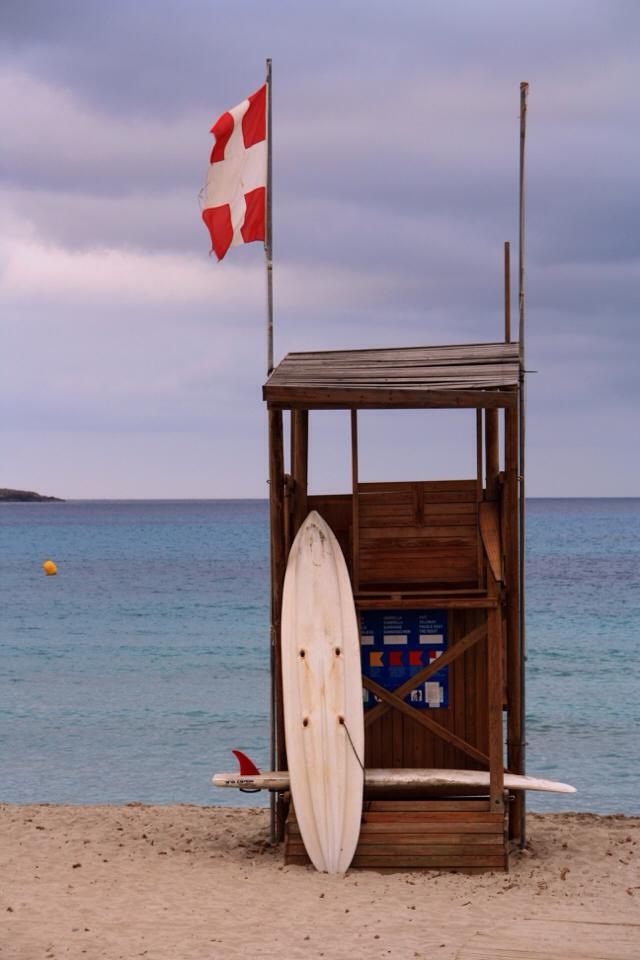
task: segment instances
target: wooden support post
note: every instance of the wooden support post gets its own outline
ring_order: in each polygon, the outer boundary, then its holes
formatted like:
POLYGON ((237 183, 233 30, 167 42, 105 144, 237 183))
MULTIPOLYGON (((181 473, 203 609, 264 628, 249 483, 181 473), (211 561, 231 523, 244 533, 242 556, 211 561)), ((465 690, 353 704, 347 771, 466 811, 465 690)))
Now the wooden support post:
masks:
POLYGON ((308 513, 307 499, 308 495, 308 410, 293 410, 292 415, 292 428, 291 439, 292 443, 291 458, 291 471, 294 484, 293 495, 293 508, 292 539, 294 538, 308 513))
POLYGON ((358 486, 358 435, 357 410, 353 409, 351 413, 351 442, 352 464, 352 585, 354 593, 359 592, 359 509, 358 486))
POLYGON ((483 445, 482 418, 482 408, 476 409, 476 472, 478 491, 478 500, 482 500, 483 472, 483 445))
MULTIPOLYGON (((523 717, 522 654, 520 636, 519 569, 518 512, 518 412, 516 408, 505 411, 505 470, 503 519, 505 526, 503 533, 505 552, 507 604, 506 609, 507 639, 507 684, 509 693, 507 722, 508 766, 511 773, 524 774, 523 751, 523 717)), ((517 791, 509 812, 509 834, 511 839, 524 843, 524 822, 525 802, 524 791, 517 791)))
POLYGON ((511 294, 510 271, 510 244, 507 240, 504 244, 504 310, 505 332, 505 342, 511 342, 511 294))
MULTIPOLYGON (((286 754, 284 738, 284 720, 283 716, 280 632, 283 580, 286 562, 285 543, 283 422, 282 411, 269 409, 269 468, 270 504, 271 585, 271 758, 274 770, 286 769, 286 754)), ((272 805, 271 820, 271 832, 272 842, 280 842, 284 836, 284 806, 279 796, 277 803, 272 805)))
POLYGON ((292 527, 292 501, 294 484, 291 475, 284 473, 284 550, 285 556, 288 556, 291 546, 293 538, 292 527))
MULTIPOLYGON (((488 667, 488 727, 490 786, 490 803, 492 812, 504 813, 504 763, 503 740, 503 687, 502 664, 502 611, 498 608, 488 610, 487 619, 488 635, 487 639, 488 667)), ((490 594, 497 597, 500 589, 490 570, 488 576, 490 594)))
MULTIPOLYGON (((483 435, 482 408, 476 409, 476 497, 477 503, 479 506, 483 498, 483 435)), ((485 581, 484 562, 484 553, 481 542, 481 538, 478 535, 477 542, 477 556, 478 586, 482 587, 485 581)))
MULTIPOLYGON (((497 502, 487 501, 480 504, 479 516, 481 540, 486 557, 494 578, 498 583, 502 583, 504 579, 503 546, 502 542, 499 506, 497 502)), ((496 592, 496 605, 499 605, 499 598, 496 592)))
POLYGON ((486 409, 485 414, 485 435, 486 457, 486 499, 492 501, 497 500, 498 488, 499 460, 499 413, 497 409, 486 409))

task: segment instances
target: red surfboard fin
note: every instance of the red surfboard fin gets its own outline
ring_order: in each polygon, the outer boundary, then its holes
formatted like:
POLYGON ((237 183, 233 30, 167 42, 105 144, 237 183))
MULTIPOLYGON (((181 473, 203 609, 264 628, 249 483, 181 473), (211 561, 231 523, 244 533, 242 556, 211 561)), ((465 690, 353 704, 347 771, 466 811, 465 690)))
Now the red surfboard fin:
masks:
POLYGON ((258 775, 260 772, 252 760, 241 751, 235 749, 231 751, 236 757, 240 766, 240 775, 245 775, 249 776, 254 775, 258 775))

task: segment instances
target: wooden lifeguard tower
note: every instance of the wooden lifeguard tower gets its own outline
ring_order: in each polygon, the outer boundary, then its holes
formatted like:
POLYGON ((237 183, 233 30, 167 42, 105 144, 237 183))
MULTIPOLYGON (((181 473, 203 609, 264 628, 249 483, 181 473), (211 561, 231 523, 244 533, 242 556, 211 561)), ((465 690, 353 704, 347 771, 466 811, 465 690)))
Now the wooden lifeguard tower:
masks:
MULTIPOLYGON (((523 840, 523 795, 508 797, 504 790, 503 717, 506 721, 507 769, 522 774, 522 655, 520 637, 518 468, 520 371, 518 343, 485 344, 288 354, 263 386, 269 419, 272 592, 274 758, 277 769, 286 769, 280 678, 279 639, 283 576, 291 542, 308 511, 315 508, 332 526, 347 560, 362 628, 380 618, 391 623, 400 645, 388 644, 388 652, 409 647, 412 618, 422 624, 427 646, 442 645, 429 663, 415 659, 411 676, 391 689, 363 670, 365 697, 365 766, 369 768, 435 767, 489 769, 491 790, 472 789, 445 796, 439 791, 409 795, 365 796, 362 830, 354 866, 506 868, 509 840, 523 840), (476 413, 476 476, 442 481, 414 477, 404 482, 361 483, 358 474, 358 412, 362 409, 467 409, 476 413), (352 490, 344 494, 308 496, 308 446, 310 411, 343 409, 351 424, 352 490), (290 470, 285 474, 282 413, 290 415, 290 470), (430 679, 439 674, 447 695, 425 704, 430 679), (411 702, 411 691, 418 691, 421 699, 411 702)), ((284 839, 287 862, 307 862, 294 821, 287 822, 287 796, 277 802, 277 839, 284 839)))
MULTIPOLYGON (((489 772, 489 788, 415 788, 404 793, 365 790, 360 838, 352 866, 473 870, 507 869, 510 846, 525 841, 525 794, 504 791, 504 771, 524 775, 524 334, 523 199, 524 137, 527 85, 521 83, 519 342, 511 342, 510 317, 509 244, 505 244, 505 342, 288 354, 270 374, 263 388, 269 423, 271 569, 272 769, 287 769, 281 681, 280 634, 283 580, 290 546, 309 509, 317 510, 332 527, 346 558, 360 622, 365 718, 365 768, 481 769, 489 772), (421 476, 398 482, 360 482, 358 459, 358 414, 362 410, 439 409, 465 409, 475 421, 475 475, 440 481, 421 476), (342 410, 351 423, 351 491, 340 494, 309 495, 308 458, 310 415, 319 410, 342 410), (290 453, 285 471, 284 416, 289 416, 290 453)), ((287 794, 280 794, 272 807, 272 838, 284 842, 286 863, 308 862, 287 794)))

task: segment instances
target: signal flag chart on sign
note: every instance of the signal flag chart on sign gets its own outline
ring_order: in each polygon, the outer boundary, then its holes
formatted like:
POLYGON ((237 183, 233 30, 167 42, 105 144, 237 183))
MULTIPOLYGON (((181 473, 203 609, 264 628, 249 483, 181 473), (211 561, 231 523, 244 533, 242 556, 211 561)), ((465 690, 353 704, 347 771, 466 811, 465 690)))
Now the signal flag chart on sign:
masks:
MULTIPOLYGON (((389 691, 393 691, 435 662, 447 650, 447 611, 434 610, 394 611, 363 611, 359 614, 360 628, 361 661, 363 674, 389 691)), ((405 702, 418 709, 436 709, 448 706, 448 667, 432 674, 427 681, 417 683, 416 687, 404 696, 405 702)), ((379 698, 365 687, 363 693, 365 711, 379 703, 379 698)))

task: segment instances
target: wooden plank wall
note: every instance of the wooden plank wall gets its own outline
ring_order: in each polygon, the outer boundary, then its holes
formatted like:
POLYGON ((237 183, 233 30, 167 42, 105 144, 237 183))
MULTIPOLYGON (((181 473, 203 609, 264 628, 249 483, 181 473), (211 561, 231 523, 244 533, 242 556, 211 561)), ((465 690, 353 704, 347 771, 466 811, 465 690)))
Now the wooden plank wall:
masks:
POLYGON ((317 510, 329 525, 337 538, 345 557, 348 569, 351 569, 352 561, 352 494, 330 494, 332 495, 308 496, 307 501, 308 511, 317 510))
MULTIPOLYGON (((482 765, 455 747, 451 746, 410 718, 394 710, 389 710, 365 729, 365 766, 369 768, 434 767, 481 769, 482 765)), ((487 673, 486 638, 477 643, 449 665, 449 706, 428 711, 431 718, 488 755, 487 673)), ((449 644, 453 645, 486 619, 486 612, 479 610, 449 611, 449 644)))
MULTIPOLYGON (((396 590, 404 588, 432 589, 453 587, 473 589, 479 586, 477 556, 479 547, 478 496, 476 480, 409 483, 358 484, 360 507, 360 586, 364 591, 368 587, 376 590, 388 585, 396 590)), ((307 505, 309 510, 316 509, 331 526, 344 552, 348 567, 352 567, 353 547, 352 497, 348 494, 309 495, 307 505)))
POLYGON ((479 546, 478 525, 478 488, 476 480, 403 483, 358 483, 359 511, 359 583, 362 590, 391 585, 396 589, 416 585, 422 588, 447 587, 471 588, 479 586, 478 555, 479 546))
MULTIPOLYGON (((366 524, 375 521, 376 526, 363 527, 361 543, 374 544, 378 534, 367 541, 365 531, 383 531, 382 539, 388 546, 396 541, 398 552, 402 551, 402 540, 392 536, 402 519, 409 531, 416 530, 415 521, 422 511, 423 529, 429 525, 429 517, 448 521, 454 518, 459 522, 435 523, 428 529, 441 539, 441 549, 455 553, 461 548, 465 556, 465 574, 477 575, 476 543, 479 533, 476 480, 425 483, 362 484, 363 501, 371 498, 369 504, 360 510, 366 524), (380 519, 393 519, 394 526, 381 526, 380 519), (422 495, 422 507, 417 506, 422 495), (373 488, 384 487, 384 492, 373 488)), ((367 767, 415 767, 482 768, 480 764, 458 749, 449 745, 416 722, 395 710, 389 710, 365 730, 365 762, 367 767)), ((487 642, 484 638, 449 665, 449 707, 428 711, 434 720, 488 755, 487 658, 487 642)), ((308 507, 319 511, 334 530, 350 568, 352 555, 352 497, 348 495, 309 496, 308 507)), ((453 645, 486 620, 486 611, 460 608, 448 613, 449 644, 453 645)), ((447 587, 458 586, 458 581, 450 580, 447 587)), ((405 569, 409 565, 403 552, 405 569)))
MULTIPOLYGON (((404 869, 411 868, 459 870, 467 872, 508 869, 508 862, 504 814, 490 812, 487 799, 460 799, 456 800, 435 800, 375 801, 365 802, 358 845, 351 867, 404 869)), ((309 862, 292 807, 287 820, 285 838, 285 863, 303 865, 309 862)))

